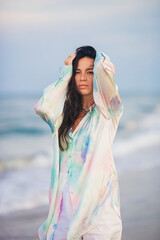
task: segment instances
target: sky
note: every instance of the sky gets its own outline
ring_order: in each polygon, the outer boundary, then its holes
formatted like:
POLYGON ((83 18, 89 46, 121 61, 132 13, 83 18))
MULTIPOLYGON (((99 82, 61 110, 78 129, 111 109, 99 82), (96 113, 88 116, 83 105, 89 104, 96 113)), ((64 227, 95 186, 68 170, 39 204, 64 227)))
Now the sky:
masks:
POLYGON ((102 51, 108 55, 115 66, 116 71, 115 76, 115 80, 121 93, 128 94, 134 93, 138 94, 145 93, 160 93, 160 69, 159 65, 160 35, 160 0, 111 0, 80 0, 82 1, 73 0, 0 0, 0 51, 1 55, 0 62, 0 95, 21 95, 25 94, 32 95, 42 94, 43 89, 60 77, 59 72, 64 63, 64 61, 70 54, 75 52, 76 48, 85 45, 91 45, 98 51, 102 51))

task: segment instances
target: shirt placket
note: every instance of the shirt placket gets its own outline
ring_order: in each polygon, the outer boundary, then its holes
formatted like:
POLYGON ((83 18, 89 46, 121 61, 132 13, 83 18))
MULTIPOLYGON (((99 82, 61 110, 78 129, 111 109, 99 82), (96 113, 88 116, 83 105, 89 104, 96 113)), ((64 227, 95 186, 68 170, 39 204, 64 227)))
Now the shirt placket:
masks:
POLYGON ((61 203, 63 195, 63 191, 64 187, 66 183, 66 181, 70 180, 68 179, 69 177, 72 173, 72 171, 70 167, 72 162, 72 158, 73 146, 73 137, 71 137, 70 142, 69 149, 68 147, 66 154, 68 155, 65 157, 64 170, 64 174, 61 174, 64 176, 62 176, 64 179, 63 185, 63 189, 62 188, 61 194, 59 207, 60 209, 60 205, 63 203, 61 203))

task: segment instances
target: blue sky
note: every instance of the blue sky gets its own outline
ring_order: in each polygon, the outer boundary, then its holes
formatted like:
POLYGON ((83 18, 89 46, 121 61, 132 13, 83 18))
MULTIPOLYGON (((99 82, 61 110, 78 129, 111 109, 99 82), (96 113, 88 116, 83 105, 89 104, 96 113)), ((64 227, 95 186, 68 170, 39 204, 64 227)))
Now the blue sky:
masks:
POLYGON ((74 52, 76 48, 85 45, 92 45, 96 50, 105 52, 114 64, 116 69, 115 78, 120 92, 125 93, 150 93, 160 92, 160 80, 159 53, 160 33, 159 29, 160 17, 160 2, 157 0, 136 0, 132 1, 124 0, 119 1, 115 0, 110 1, 106 0, 83 0, 79 1, 73 0, 4 0, 0 0, 0 51, 2 56, 0 60, 0 94, 42 94, 43 89, 51 83, 59 78, 59 70, 62 65, 69 54, 74 52))

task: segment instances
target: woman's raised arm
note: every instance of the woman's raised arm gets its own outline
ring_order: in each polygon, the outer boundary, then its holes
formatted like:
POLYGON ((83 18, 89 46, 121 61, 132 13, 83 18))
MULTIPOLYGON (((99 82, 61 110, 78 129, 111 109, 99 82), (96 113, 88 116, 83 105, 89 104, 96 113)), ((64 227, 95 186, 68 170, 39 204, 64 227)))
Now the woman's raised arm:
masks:
POLYGON ((43 95, 35 105, 34 107, 36 114, 37 114, 46 122, 47 122, 50 127, 52 132, 54 132, 55 124, 56 119, 62 114, 63 109, 66 96, 66 92, 69 81, 71 77, 73 68, 72 65, 66 65, 64 64, 63 68, 63 72, 61 77, 55 82, 51 84, 43 90, 43 95))
POLYGON ((107 120, 111 119, 117 116, 120 116, 123 111, 123 105, 120 97, 118 91, 118 87, 116 83, 114 78, 115 72, 115 67, 108 56, 102 52, 97 52, 95 61, 94 66, 94 82, 93 87, 94 85, 93 91, 94 99, 96 103, 103 115, 104 115, 107 120))

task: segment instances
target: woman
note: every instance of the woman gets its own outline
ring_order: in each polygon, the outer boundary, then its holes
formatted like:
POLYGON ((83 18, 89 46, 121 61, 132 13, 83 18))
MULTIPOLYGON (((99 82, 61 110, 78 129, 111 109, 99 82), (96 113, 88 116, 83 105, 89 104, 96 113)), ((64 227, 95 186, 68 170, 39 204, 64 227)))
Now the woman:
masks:
POLYGON ((65 60, 62 75, 58 80, 50 85, 44 90, 43 95, 35 106, 36 113, 49 124, 53 135, 53 161, 49 194, 49 211, 47 219, 39 228, 39 236, 40 240, 81 240, 92 240, 97 239, 104 240, 117 240, 121 239, 122 229, 122 222, 120 210, 119 185, 118 186, 117 174, 112 154, 112 144, 117 130, 118 124, 123 112, 123 107, 114 78, 115 72, 115 68, 107 55, 102 52, 98 52, 92 46, 83 46, 76 49, 76 53, 71 55, 65 60))

